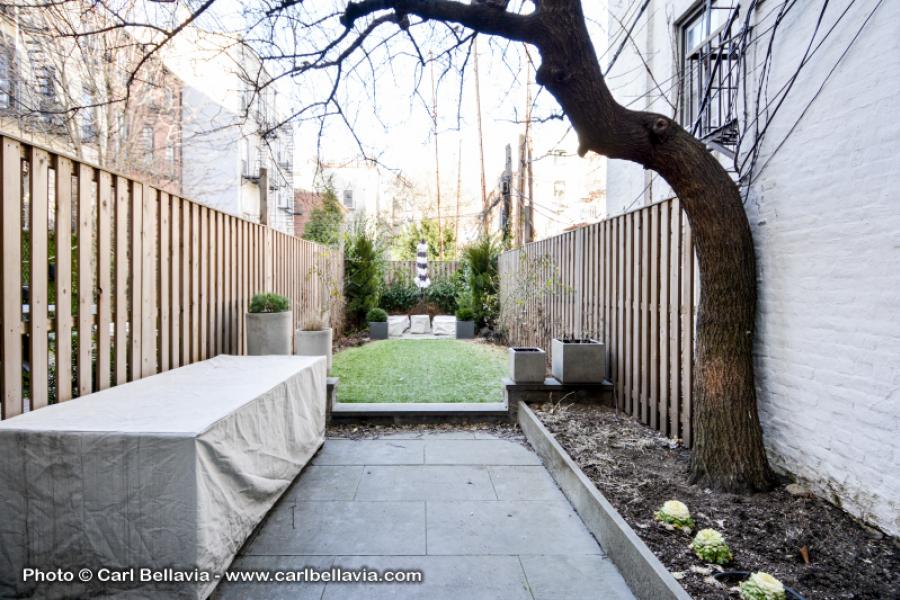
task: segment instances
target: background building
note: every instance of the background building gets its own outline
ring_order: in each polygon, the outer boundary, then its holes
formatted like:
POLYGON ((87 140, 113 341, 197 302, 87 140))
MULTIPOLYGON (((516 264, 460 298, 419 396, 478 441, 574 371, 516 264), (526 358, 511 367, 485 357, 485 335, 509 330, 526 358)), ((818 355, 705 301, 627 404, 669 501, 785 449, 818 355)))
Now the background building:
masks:
POLYGON ((183 109, 183 138, 182 149, 184 157, 183 188, 186 196, 217 209, 258 222, 263 220, 262 207, 264 200, 267 207, 265 219, 270 226, 286 233, 293 233, 293 133, 278 109, 278 94, 256 55, 240 38, 192 28, 184 31, 165 47, 164 63, 184 80, 183 109))
POLYGON ((147 60, 130 88, 126 85, 143 54, 136 41, 123 30, 114 28, 89 37, 75 38, 63 34, 74 29, 71 23, 97 30, 108 28, 111 22, 101 10, 85 10, 77 3, 65 3, 38 10, 27 10, 10 7, 0 8, 0 124, 4 130, 29 141, 97 163, 129 177, 148 182, 166 192, 182 194, 182 85, 180 80, 154 56, 147 60))

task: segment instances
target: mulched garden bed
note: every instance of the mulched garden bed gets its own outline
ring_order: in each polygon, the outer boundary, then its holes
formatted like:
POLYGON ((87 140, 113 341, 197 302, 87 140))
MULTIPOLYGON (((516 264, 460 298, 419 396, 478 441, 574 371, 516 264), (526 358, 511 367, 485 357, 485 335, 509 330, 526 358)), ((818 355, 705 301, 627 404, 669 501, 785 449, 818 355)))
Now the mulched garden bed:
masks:
POLYGON ((811 600, 838 599, 900 599, 900 551, 898 541, 861 524, 836 507, 807 493, 801 486, 780 486, 771 492, 745 496, 714 492, 686 483, 689 453, 658 433, 609 408, 586 405, 545 404, 533 407, 548 429, 694 599, 737 598, 736 589, 720 584, 711 577, 714 567, 704 564, 688 547, 692 537, 683 532, 666 530, 652 516, 665 500, 677 499, 688 505, 697 529, 711 527, 723 533, 735 557, 726 570, 747 571, 766 571, 811 600))

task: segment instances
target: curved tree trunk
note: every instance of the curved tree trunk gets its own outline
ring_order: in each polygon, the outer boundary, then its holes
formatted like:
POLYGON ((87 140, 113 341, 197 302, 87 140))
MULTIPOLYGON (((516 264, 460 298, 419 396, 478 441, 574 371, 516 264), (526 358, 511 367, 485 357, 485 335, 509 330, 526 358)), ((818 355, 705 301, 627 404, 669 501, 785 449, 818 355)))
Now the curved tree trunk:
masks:
POLYGON ((482 2, 467 4, 451 0, 363 0, 349 3, 342 20, 349 27, 361 16, 385 9, 395 11, 399 20, 408 13, 427 19, 455 22, 477 31, 531 44, 538 48, 542 61, 535 77, 558 101, 579 136, 579 153, 595 152, 609 157, 636 162, 660 174, 677 193, 691 226, 699 264, 701 295, 696 328, 696 362, 693 389, 694 441, 691 462, 691 479, 700 485, 732 491, 763 490, 771 485, 771 475, 765 454, 756 403, 752 356, 756 295, 756 266, 750 227, 736 185, 704 146, 670 118, 658 114, 628 110, 615 101, 606 85, 585 22, 580 0, 535 0, 534 14, 511 14, 482 2))
POLYGON ((671 119, 661 115, 628 110, 615 102, 605 84, 577 2, 562 2, 558 13, 555 4, 542 5, 544 33, 537 44, 543 60, 536 77, 558 100, 579 135, 579 154, 594 151, 609 157, 634 161, 664 177, 679 198, 689 221, 698 259, 701 294, 696 325, 696 374, 693 385, 694 443, 691 456, 691 479, 700 485, 733 491, 761 490, 770 487, 771 475, 764 450, 755 394, 752 351, 756 305, 756 263, 750 227, 736 186, 722 166, 702 144, 671 119))

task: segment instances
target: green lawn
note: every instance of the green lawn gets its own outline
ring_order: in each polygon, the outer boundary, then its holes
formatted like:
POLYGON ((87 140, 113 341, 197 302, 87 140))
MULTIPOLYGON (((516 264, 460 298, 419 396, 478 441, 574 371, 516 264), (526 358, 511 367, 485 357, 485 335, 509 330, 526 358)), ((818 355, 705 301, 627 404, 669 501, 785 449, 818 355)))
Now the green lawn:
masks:
POLYGON ((409 402, 497 402, 502 400, 501 380, 506 374, 506 351, 502 348, 482 343, 457 340, 383 340, 344 350, 334 355, 332 373, 339 378, 338 397, 340 402, 378 402, 382 403, 409 402))

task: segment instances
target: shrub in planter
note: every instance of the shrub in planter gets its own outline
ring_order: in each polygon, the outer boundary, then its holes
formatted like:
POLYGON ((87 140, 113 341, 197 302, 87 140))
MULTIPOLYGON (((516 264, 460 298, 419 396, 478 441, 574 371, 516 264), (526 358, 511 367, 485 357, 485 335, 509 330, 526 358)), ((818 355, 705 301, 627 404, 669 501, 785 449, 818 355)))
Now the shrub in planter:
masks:
POLYGON ((290 301, 286 297, 270 293, 255 294, 251 300, 248 312, 245 316, 247 347, 247 354, 252 356, 267 355, 289 355, 291 351, 291 333, 292 315, 290 311, 290 301))
POLYGON ((677 500, 669 500, 664 503, 662 507, 654 513, 654 518, 661 523, 670 527, 684 530, 688 532, 694 527, 694 523, 687 506, 683 503, 677 500))
POLYGON ((382 340, 388 338, 388 316, 386 311, 380 308, 373 308, 367 312, 367 320, 369 324, 370 338, 374 340, 382 340))
POLYGON ((332 339, 333 333, 326 320, 318 315, 306 315, 301 320, 299 329, 295 332, 295 354, 302 356, 324 356, 327 360, 327 367, 330 371, 332 364, 332 339))
POLYGON ((690 547, 700 559, 708 563, 720 564, 726 564, 732 561, 732 553, 725 541, 721 533, 713 529, 708 528, 698 531, 691 544, 690 547))
POLYGON ((473 339, 474 337, 475 328, 474 315, 472 309, 464 306, 457 309, 456 314, 456 339, 473 339))
POLYGON ((780 581, 768 573, 762 572, 754 572, 748 579, 741 583, 739 587, 740 597, 744 600, 784 600, 786 597, 785 587, 780 581))

